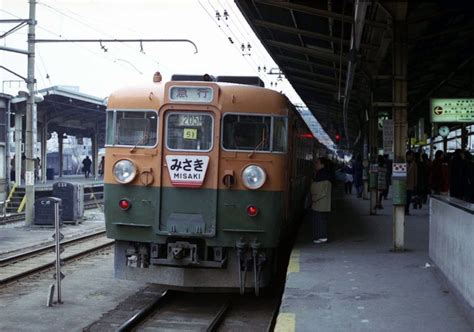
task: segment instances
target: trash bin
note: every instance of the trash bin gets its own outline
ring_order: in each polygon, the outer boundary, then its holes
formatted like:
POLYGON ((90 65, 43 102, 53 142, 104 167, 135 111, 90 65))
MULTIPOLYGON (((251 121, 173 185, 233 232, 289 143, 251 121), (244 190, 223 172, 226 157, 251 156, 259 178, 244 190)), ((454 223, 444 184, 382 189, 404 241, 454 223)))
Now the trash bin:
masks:
POLYGON ((46 173, 46 179, 49 180, 54 180, 54 168, 47 168, 46 173))
POLYGON ((34 208, 35 208, 35 212, 34 225, 40 225, 55 226, 55 214, 54 207, 56 202, 59 202, 59 221, 62 226, 62 216, 61 199, 53 197, 44 197, 36 200, 34 208))
POLYGON ((83 199, 84 195, 83 185, 74 183, 62 182, 58 182, 53 184, 53 196, 62 199, 62 206, 63 210, 62 215, 64 221, 77 221, 83 217, 84 211, 83 199))

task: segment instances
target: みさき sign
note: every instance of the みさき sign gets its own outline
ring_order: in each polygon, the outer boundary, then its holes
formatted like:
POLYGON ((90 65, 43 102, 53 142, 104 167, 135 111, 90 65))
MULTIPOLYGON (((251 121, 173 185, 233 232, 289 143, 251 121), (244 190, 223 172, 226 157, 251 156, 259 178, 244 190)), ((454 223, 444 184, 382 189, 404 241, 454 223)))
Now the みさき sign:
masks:
POLYGON ((209 156, 167 155, 166 160, 171 182, 174 186, 183 187, 201 187, 204 181, 209 161, 209 156))

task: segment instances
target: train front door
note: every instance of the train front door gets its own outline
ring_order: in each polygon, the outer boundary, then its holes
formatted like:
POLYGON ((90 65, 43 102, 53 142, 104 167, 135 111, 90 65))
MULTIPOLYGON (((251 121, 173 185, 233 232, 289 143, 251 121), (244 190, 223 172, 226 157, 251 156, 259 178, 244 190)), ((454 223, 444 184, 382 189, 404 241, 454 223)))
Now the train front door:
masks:
POLYGON ((162 130, 163 134, 161 196, 159 227, 159 233, 181 237, 214 237, 216 230, 218 187, 219 141, 220 115, 207 106, 190 108, 184 105, 174 105, 172 109, 166 109, 161 116, 164 122, 162 130))

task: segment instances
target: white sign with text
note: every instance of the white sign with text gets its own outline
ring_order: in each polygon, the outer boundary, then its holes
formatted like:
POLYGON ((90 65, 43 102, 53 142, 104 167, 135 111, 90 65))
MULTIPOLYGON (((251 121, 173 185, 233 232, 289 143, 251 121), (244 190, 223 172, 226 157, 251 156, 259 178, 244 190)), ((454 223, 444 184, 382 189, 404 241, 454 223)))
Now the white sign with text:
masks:
POLYGON ((171 182, 174 186, 183 187, 201 187, 204 181, 209 161, 209 156, 170 155, 166 155, 166 160, 171 182))

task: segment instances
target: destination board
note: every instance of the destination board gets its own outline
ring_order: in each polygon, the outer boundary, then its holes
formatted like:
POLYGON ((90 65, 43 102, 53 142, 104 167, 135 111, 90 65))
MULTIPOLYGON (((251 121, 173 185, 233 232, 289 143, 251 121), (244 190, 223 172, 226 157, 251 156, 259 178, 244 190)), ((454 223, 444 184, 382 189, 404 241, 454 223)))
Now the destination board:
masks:
POLYGON ((210 103, 213 99, 213 89, 210 87, 196 87, 178 86, 174 86, 170 88, 169 98, 173 101, 183 102, 204 103, 210 103))

